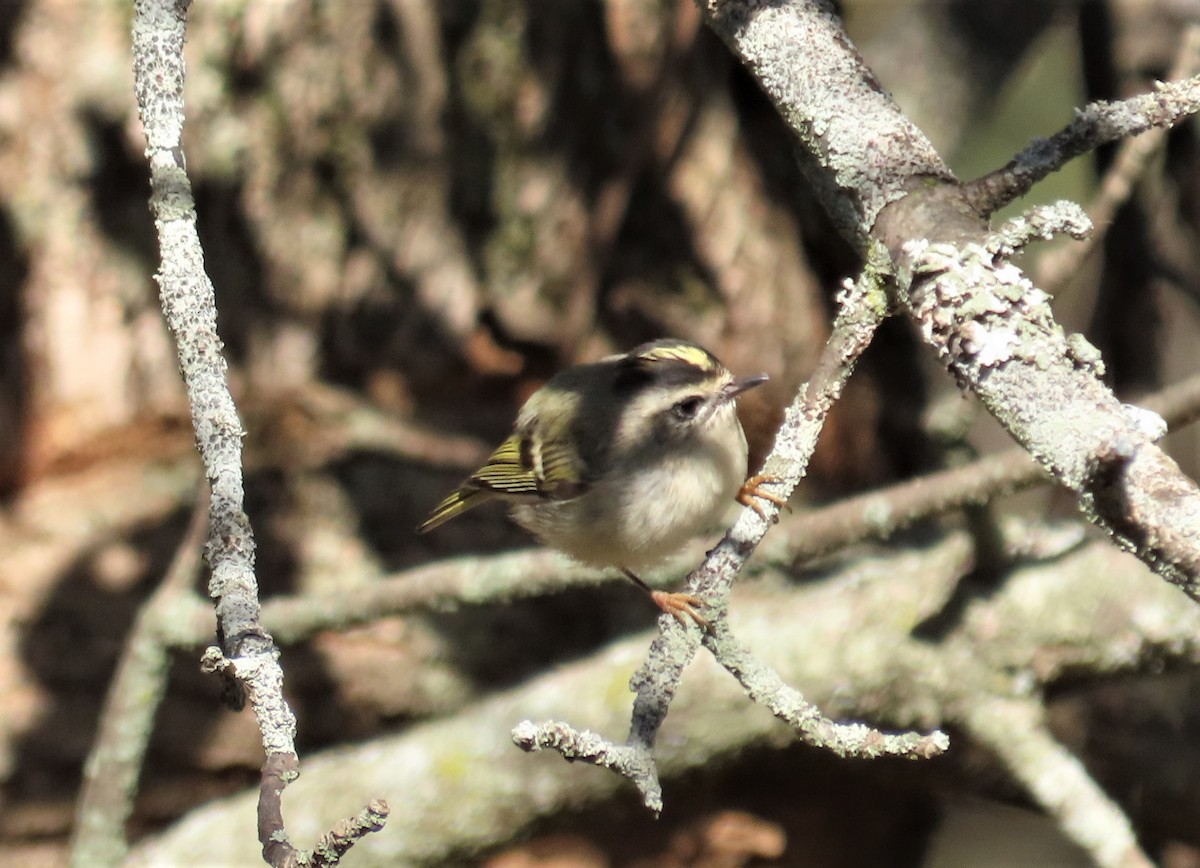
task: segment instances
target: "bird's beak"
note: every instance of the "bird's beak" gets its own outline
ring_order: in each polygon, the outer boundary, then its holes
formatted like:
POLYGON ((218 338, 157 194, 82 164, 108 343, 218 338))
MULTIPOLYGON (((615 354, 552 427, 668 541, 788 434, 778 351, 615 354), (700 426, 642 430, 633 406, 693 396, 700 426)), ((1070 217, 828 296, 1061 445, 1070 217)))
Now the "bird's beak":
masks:
POLYGON ((758 386, 770 379, 766 373, 762 373, 739 378, 736 378, 722 389, 723 397, 727 400, 732 400, 742 393, 758 386))

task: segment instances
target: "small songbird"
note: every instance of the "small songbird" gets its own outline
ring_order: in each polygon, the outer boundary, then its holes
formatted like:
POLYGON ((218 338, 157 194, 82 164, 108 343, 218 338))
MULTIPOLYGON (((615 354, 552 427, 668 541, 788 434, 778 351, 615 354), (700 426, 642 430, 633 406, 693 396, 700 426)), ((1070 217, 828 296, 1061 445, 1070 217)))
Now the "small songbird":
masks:
POLYGON ((734 499, 761 509, 750 498, 757 496, 780 504, 781 500, 757 488, 774 478, 757 476, 747 481, 747 442, 735 408, 736 397, 768 380, 766 373, 737 378, 706 349, 690 342, 668 339, 644 344, 627 353, 564 369, 534 393, 519 411, 513 432, 492 454, 485 464, 435 507, 418 529, 421 534, 488 500, 505 500, 515 521, 546 544, 587 565, 617 568, 649 594, 659 608, 683 622, 685 614, 704 627, 708 622, 694 610, 701 602, 688 594, 653 591, 634 572, 662 560, 700 532, 714 528, 734 499))

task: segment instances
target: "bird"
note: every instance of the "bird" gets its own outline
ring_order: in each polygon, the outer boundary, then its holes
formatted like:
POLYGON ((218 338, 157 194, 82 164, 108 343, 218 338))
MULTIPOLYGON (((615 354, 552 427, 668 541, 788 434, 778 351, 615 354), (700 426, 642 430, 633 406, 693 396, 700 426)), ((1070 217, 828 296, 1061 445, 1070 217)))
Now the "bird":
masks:
POLYGON ((704 629, 709 623, 697 610, 704 603, 692 595, 652 590, 637 573, 663 560, 699 533, 716 526, 734 499, 764 513, 755 496, 782 505, 784 500, 759 487, 780 480, 763 474, 747 479, 748 443, 735 409, 738 397, 768 380, 766 373, 736 377, 712 353, 695 343, 678 339, 663 339, 639 345, 630 351, 563 369, 533 393, 519 411, 512 432, 482 465, 437 505, 416 531, 423 534, 485 502, 499 499, 508 505, 511 518, 545 544, 583 564, 616 569, 645 591, 660 609, 685 624, 689 618, 704 629))

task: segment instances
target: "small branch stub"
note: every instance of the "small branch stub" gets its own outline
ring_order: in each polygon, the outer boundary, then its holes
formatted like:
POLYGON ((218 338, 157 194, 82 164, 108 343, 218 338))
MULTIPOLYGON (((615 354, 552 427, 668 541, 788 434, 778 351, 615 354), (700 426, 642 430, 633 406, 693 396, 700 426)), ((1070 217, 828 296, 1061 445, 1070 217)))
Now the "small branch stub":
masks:
POLYGON ((657 816, 663 809, 661 789, 653 756, 650 750, 638 745, 617 745, 588 730, 579 731, 564 722, 548 721, 538 724, 526 720, 514 727, 512 734, 514 743, 525 751, 555 750, 569 761, 579 760, 611 770, 630 780, 641 793, 644 805, 657 816))

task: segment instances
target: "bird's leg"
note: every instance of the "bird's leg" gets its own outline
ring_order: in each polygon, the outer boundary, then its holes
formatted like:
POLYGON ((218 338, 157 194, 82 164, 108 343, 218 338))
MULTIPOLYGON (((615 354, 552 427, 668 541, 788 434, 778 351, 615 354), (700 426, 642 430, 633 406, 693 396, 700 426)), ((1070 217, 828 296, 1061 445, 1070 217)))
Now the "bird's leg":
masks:
POLYGON ((745 481, 736 496, 738 502, 753 509, 765 520, 766 516, 762 505, 754 498, 760 498, 776 505, 781 508, 786 508, 787 500, 762 489, 762 485, 776 484, 784 482, 782 478, 773 475, 760 473, 752 476, 745 481))
POLYGON ((625 568, 621 568, 624 575, 648 594, 651 599, 660 610, 674 617, 682 626, 686 627, 688 622, 684 618, 689 618, 703 630, 710 629, 710 622, 696 611, 695 607, 703 607, 703 602, 694 596, 682 593, 675 593, 656 590, 651 588, 633 572, 625 568))

